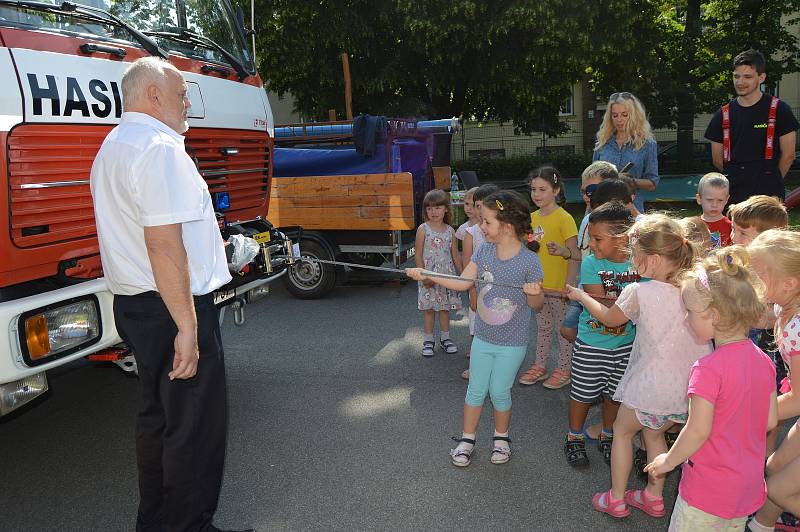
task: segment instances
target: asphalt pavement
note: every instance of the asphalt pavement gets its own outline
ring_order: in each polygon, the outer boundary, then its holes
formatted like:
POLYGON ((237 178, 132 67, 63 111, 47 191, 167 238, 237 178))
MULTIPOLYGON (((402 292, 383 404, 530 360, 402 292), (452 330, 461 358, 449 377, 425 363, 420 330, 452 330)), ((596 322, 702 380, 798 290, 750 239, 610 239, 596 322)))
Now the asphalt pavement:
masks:
MULTIPOLYGON (((567 467, 562 454, 569 388, 556 391, 515 385, 511 462, 501 466, 489 464, 492 425, 489 407, 482 418, 472 465, 460 470, 449 463, 450 436, 461 434, 461 414, 466 383, 459 375, 468 363, 463 353, 468 337, 467 319, 456 314, 451 329, 461 353, 449 356, 438 349, 433 359, 421 358, 422 316, 416 309, 416 283, 401 285, 342 287, 317 302, 296 300, 278 285, 268 297, 246 308, 247 324, 237 328, 229 315, 223 325, 229 391, 230 421, 226 471, 215 524, 222 528, 256 527, 258 531, 311 530, 455 530, 667 530, 667 519, 654 519, 632 508, 630 517, 620 521, 592 510, 591 495, 610 486, 609 469, 596 449, 590 449, 591 467, 580 471, 567 467)), ((134 432, 138 382, 115 367, 79 362, 49 373, 51 389, 45 398, 0 421, 0 531, 132 531, 137 501, 134 432)), ((677 475, 670 476, 666 491, 668 512, 675 498, 677 475)), ((530 347, 523 369, 531 363, 534 349, 530 347)))

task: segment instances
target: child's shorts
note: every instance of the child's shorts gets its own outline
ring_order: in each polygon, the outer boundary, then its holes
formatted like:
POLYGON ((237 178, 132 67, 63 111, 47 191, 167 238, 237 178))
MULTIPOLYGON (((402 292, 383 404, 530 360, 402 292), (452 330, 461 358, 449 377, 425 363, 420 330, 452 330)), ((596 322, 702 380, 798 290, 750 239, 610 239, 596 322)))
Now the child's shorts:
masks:
POLYGON ((574 329, 578 329, 579 319, 580 315, 583 310, 583 306, 577 301, 570 301, 567 308, 564 319, 562 323, 562 327, 567 328, 574 329))
POLYGON ((673 414, 661 415, 648 413, 638 409, 634 409, 636 417, 641 424, 646 427, 655 430, 659 430, 664 427, 664 425, 670 422, 685 424, 688 418, 688 413, 678 414, 673 414))
POLYGON ((669 526, 669 532, 723 531, 727 532, 740 531, 744 531, 746 526, 747 516, 727 519, 705 512, 695 507, 690 506, 679 494, 676 499, 669 526))
POLYGON ((591 403, 602 395, 613 397, 618 384, 626 369, 632 348, 632 344, 628 344, 612 349, 594 347, 584 343, 578 338, 574 343, 571 365, 571 399, 583 403, 591 403))

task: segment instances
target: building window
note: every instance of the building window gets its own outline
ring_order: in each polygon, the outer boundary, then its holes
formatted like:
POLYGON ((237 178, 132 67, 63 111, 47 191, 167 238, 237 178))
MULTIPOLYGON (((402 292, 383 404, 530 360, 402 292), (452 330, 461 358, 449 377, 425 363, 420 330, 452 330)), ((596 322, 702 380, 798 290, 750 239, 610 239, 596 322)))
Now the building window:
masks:
POLYGON ((574 97, 572 89, 570 89, 570 93, 568 97, 564 99, 560 106, 559 112, 559 116, 570 116, 574 115, 574 97))

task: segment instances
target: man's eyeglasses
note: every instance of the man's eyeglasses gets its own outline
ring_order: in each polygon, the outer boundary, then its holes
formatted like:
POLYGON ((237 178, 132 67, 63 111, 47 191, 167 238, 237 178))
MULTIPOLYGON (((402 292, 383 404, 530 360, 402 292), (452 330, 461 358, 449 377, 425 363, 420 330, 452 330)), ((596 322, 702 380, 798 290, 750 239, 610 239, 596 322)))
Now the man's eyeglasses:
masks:
POLYGON ((617 92, 612 94, 609 98, 609 101, 615 100, 619 98, 624 99, 632 99, 633 95, 629 92, 617 92))
POLYGON ((581 193, 589 198, 591 198, 592 194, 597 190, 598 184, 591 184, 584 187, 586 188, 581 187, 581 193))

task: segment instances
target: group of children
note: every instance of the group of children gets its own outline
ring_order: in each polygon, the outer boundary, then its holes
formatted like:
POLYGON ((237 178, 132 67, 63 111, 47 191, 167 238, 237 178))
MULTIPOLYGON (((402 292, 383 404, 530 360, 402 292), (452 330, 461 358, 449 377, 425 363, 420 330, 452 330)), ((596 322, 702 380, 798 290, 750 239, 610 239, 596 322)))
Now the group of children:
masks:
POLYGON ((538 324, 536 360, 518 379, 524 386, 540 382, 554 390, 571 383, 564 456, 572 467, 588 465, 587 442, 594 441, 611 467, 611 488, 594 496, 592 503, 597 510, 619 518, 629 515, 631 506, 659 519, 667 514, 662 494, 665 474, 683 463, 683 472, 669 530, 773 530, 783 510, 800 516, 800 435, 796 423, 775 451, 780 424, 800 414, 800 400, 791 392, 791 370, 800 371, 800 235, 789 230, 786 210, 776 198, 755 196, 724 211, 728 198, 728 179, 715 172, 702 177, 696 194, 703 215, 677 221, 663 214, 643 214, 634 209, 632 183, 611 164, 597 161, 583 172, 581 186, 587 212, 579 228, 562 206, 565 185, 555 168, 540 168, 528 177, 535 213, 519 194, 487 185, 468 191, 464 204, 470 220, 455 232, 449 225, 448 194, 435 190, 424 198, 425 222, 417 233, 417 267, 405 271, 419 282, 419 308, 425 312, 424 357, 433 355, 435 314, 439 312, 440 346, 447 352, 458 352, 449 334, 449 311, 461 307, 456 291, 469 291, 471 345, 462 435, 450 456, 454 466, 470 465, 479 420, 486 395, 492 399, 495 428, 490 462, 503 464, 510 459, 511 390, 526 354, 532 309, 538 324), (635 460, 633 442, 638 433, 648 479, 644 489, 626 489, 635 460), (588 410, 597 401, 602 401, 602 424, 585 428, 588 410), (554 340, 559 342, 557 364, 548 375, 546 364, 554 340), (777 353, 773 360, 754 344, 777 353), (461 238, 463 253, 459 254, 456 240, 461 238))

